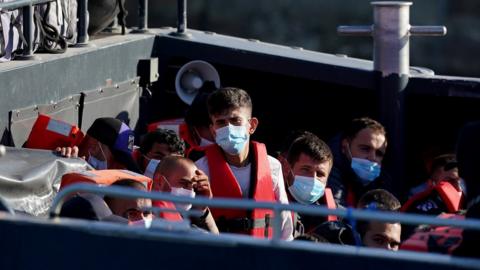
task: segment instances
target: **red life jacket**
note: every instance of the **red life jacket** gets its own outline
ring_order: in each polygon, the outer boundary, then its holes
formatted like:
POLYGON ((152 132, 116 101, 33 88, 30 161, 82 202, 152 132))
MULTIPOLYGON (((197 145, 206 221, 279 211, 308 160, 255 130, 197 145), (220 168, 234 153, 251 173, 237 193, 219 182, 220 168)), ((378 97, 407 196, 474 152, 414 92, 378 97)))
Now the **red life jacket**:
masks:
POLYGON ((71 173, 68 173, 62 176, 60 190, 69 185, 76 183, 90 183, 99 185, 103 186, 107 186, 111 185, 117 181, 123 179, 131 179, 139 182, 143 184, 149 192, 152 188, 152 179, 140 174, 126 170, 90 170, 92 171, 87 171, 71 173))
POLYGON ((78 146, 83 139, 84 135, 78 127, 62 121, 54 119, 47 115, 40 114, 34 124, 24 147, 29 148, 38 149, 53 150, 58 147, 69 147, 78 146))
MULTIPOLYGON (((273 217, 273 211, 265 209, 256 209, 251 211, 232 209, 213 209, 212 207, 211 212, 218 225, 225 223, 229 227, 230 221, 241 223, 241 220, 245 222, 243 229, 236 228, 226 228, 233 232, 249 234, 257 238, 272 238, 272 229, 270 225, 270 221, 273 217)), ((244 198, 240 187, 231 169, 225 160, 224 155, 221 149, 216 143, 206 148, 206 154, 210 175, 210 182, 213 195, 214 198, 235 198, 240 199, 244 198)), ((257 142, 251 142, 250 148, 253 154, 252 169, 252 176, 250 180, 251 188, 250 197, 256 201, 269 202, 276 202, 270 168, 265 145, 257 142)))
MULTIPOLYGON (((428 231, 423 231, 414 233, 411 237, 406 240, 401 244, 400 249, 405 250, 425 252, 434 252, 446 254, 451 254, 459 246, 463 239, 462 235, 463 229, 461 228, 448 227, 444 226, 440 226, 438 227, 433 227, 428 231)), ((463 216, 451 214, 442 214, 437 217, 443 218, 460 219, 460 220, 466 218, 463 216)))
MULTIPOLYGON (((158 215, 158 217, 171 221, 182 221, 183 219, 181 215, 177 212, 160 212, 158 215)), ((163 201, 153 201, 152 204, 155 207, 166 209, 176 210, 176 209, 175 205, 171 202, 163 201)))
MULTIPOLYGON (((327 206, 328 209, 335 209, 337 208, 336 203, 334 199, 333 194, 330 188, 325 188, 325 192, 323 197, 321 198, 324 205, 327 206)), ((327 217, 327 221, 337 221, 338 219, 338 217, 336 216, 330 215, 328 216, 327 217)))
POLYGON ((424 199, 430 195, 434 190, 438 193, 443 202, 447 208, 448 213, 455 213, 462 209, 464 202, 464 194, 462 193, 460 194, 454 186, 450 183, 446 181, 440 181, 440 182, 413 196, 402 206, 401 211, 405 212, 415 203, 424 199))

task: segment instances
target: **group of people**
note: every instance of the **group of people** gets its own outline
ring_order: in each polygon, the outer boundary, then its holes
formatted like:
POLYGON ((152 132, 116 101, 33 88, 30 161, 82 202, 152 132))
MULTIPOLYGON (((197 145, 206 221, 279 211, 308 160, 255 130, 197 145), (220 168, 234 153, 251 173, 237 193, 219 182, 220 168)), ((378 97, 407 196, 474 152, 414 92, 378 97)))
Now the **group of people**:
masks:
MULTIPOLYGON (((465 185, 469 188, 470 207, 478 208, 477 184, 471 184, 477 174, 468 166, 474 166, 464 153, 458 153, 459 162, 453 154, 439 156, 431 163, 431 177, 425 184, 414 189, 411 199, 402 206, 398 199, 390 192, 391 179, 381 165, 387 150, 386 130, 380 123, 370 118, 354 118, 348 127, 328 144, 309 131, 294 131, 286 138, 281 150, 274 157, 268 154, 265 144, 250 139, 260 123, 252 114, 252 101, 247 92, 241 89, 227 87, 197 97, 185 117, 189 132, 181 137, 172 130, 159 129, 143 135, 138 150, 133 144, 133 133, 127 125, 114 118, 99 118, 91 126, 78 147, 58 147, 55 151, 65 157, 81 157, 97 170, 107 170, 124 169, 147 176, 153 181, 151 188, 135 180, 127 179, 119 180, 112 184, 147 191, 167 192, 177 196, 193 197, 250 199, 263 202, 290 203, 337 208, 356 208, 371 211, 399 211, 437 215, 443 212, 453 213, 466 208, 465 185), (460 158, 464 158, 465 170, 464 181, 458 174, 463 172, 460 158)), ((109 197, 103 198, 90 194, 79 194, 66 203, 62 210, 62 216, 129 223, 144 222, 153 218, 162 218, 173 221, 190 218, 193 225, 215 234, 227 232, 246 234, 259 238, 269 238, 273 236, 272 225, 273 211, 266 209, 243 210, 233 209, 220 209, 144 199, 130 200, 109 197), (151 206, 178 211, 165 211, 154 217, 147 209, 151 206), (201 210, 201 216, 184 215, 192 209, 201 210)), ((398 251, 401 242, 415 232, 415 228, 408 228, 402 233, 402 224, 371 221, 354 221, 333 216, 324 217, 283 211, 281 215, 281 240, 305 240, 350 245, 361 245, 398 251)), ((473 149, 459 147, 459 149, 472 154, 473 149)), ((468 140, 473 140, 471 132, 467 132, 468 140)), ((478 125, 472 129, 480 130, 478 125)))

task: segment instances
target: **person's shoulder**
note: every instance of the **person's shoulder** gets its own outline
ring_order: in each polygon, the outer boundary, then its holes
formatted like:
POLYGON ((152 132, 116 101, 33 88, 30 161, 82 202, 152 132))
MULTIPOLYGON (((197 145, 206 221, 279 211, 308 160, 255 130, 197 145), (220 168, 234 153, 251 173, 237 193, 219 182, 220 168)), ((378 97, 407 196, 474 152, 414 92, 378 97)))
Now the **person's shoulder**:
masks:
POLYGON ((202 157, 196 161, 195 162, 196 166, 202 169, 206 167, 208 167, 208 160, 206 156, 204 156, 202 157))
POLYGON ((279 160, 269 155, 267 155, 267 157, 271 170, 276 170, 281 169, 281 164, 279 160))

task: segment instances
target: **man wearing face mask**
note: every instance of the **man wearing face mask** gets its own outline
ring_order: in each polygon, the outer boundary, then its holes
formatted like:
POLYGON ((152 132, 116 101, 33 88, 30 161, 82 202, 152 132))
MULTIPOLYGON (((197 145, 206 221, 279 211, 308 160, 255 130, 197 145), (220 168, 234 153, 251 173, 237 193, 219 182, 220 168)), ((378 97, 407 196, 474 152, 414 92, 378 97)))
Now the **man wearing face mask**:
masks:
MULTIPOLYGON (((155 177, 154 184, 154 190, 171 193, 172 195, 193 198, 197 196, 203 196, 211 198, 212 194, 207 176, 202 172, 198 170, 194 162, 189 159, 179 156, 169 156, 163 159, 156 172, 159 177, 155 177)), ((219 233, 217 227, 208 207, 200 207, 199 210, 204 214, 200 217, 191 218, 191 223, 208 231, 215 234, 219 233)), ((185 211, 192 209, 192 204, 173 204, 169 202, 161 201, 154 201, 153 205, 158 207, 170 209, 177 209, 185 211)), ((176 213, 169 213, 165 212, 160 214, 162 218, 177 221, 183 219, 176 213)))
POLYGON ((385 155, 387 145, 385 129, 380 123, 370 118, 365 117, 354 119, 343 133, 331 145, 334 157, 334 163, 333 168, 328 180, 328 185, 332 190, 337 205, 345 207, 355 207, 359 198, 369 190, 381 188, 388 190, 391 180, 382 169, 382 162, 385 155))
MULTIPOLYGON (((287 153, 287 159, 280 162, 287 163, 281 167, 285 168, 283 173, 285 177, 287 186, 287 190, 289 197, 289 201, 307 205, 320 205, 325 206, 331 209, 335 209, 336 205, 331 190, 326 187, 329 174, 333 165, 333 156, 327 144, 313 134, 308 132, 294 140, 287 153)), ((336 221, 336 216, 330 216, 325 219, 319 216, 311 216, 295 213, 294 218, 295 231, 298 236, 304 233, 309 233, 324 221, 336 221)))
POLYGON ((96 119, 87 132, 79 147, 59 147, 55 150, 59 155, 70 158, 83 157, 93 167, 98 170, 113 169, 126 169, 137 173, 141 173, 137 165, 132 156, 134 141, 134 133, 126 124, 117 119, 108 117, 96 119))
MULTIPOLYGON (((236 88, 223 88, 211 93, 207 101, 209 114, 212 123, 211 128, 216 144, 206 147, 205 156, 196 162, 198 168, 206 173, 209 177, 214 198, 248 198, 256 201, 288 203, 280 162, 267 154, 265 145, 254 141, 250 141, 250 137, 258 126, 258 119, 252 116, 252 102, 246 91, 236 88)), ((225 232, 248 234, 258 238, 272 238, 271 220, 274 212, 264 209, 256 209, 252 211, 233 209, 211 209, 214 218, 220 231, 225 232)), ((285 210, 282 214, 281 239, 292 240, 293 227, 291 214, 285 210)))
POLYGON ((134 142, 134 133, 126 124, 117 119, 106 117, 104 118, 97 118, 88 130, 86 135, 79 147, 79 151, 78 155, 86 157, 88 163, 92 165, 96 169, 125 169, 139 173, 141 172, 132 157, 133 146, 134 142))
POLYGON ((137 163, 147 177, 153 178, 155 170, 162 159, 170 155, 184 156, 185 144, 174 131, 166 129, 158 129, 158 130, 145 134, 140 142, 139 154, 137 158, 137 163))

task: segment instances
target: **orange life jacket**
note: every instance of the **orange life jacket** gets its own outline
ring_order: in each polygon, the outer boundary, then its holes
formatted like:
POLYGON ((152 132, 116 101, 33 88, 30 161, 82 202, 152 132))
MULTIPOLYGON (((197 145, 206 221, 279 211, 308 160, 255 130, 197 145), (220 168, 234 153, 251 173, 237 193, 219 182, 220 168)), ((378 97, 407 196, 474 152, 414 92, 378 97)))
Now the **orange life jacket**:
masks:
POLYGON ((117 181, 123 179, 131 179, 139 182, 143 184, 149 192, 152 188, 152 179, 140 174, 126 170, 93 170, 87 171, 71 173, 64 174, 61 181, 60 190, 67 186, 76 183, 90 183, 99 185, 103 186, 107 186, 111 185, 117 181))
MULTIPOLYGON (((232 209, 211 209, 212 214, 220 228, 225 224, 228 230, 232 232, 249 234, 258 238, 272 238, 272 229, 270 225, 270 221, 273 217, 273 211, 266 209, 256 209, 251 211, 232 209), (235 222, 239 226, 232 227, 235 222)), ((206 154, 210 175, 210 182, 213 195, 214 198, 235 198, 240 199, 244 198, 240 187, 231 169, 225 160, 224 155, 221 149, 216 143, 206 147, 206 154)), ((272 178, 265 145, 257 142, 251 142, 250 148, 253 154, 252 169, 252 177, 250 179, 251 188, 250 197, 256 201, 269 202, 277 202, 274 195, 272 178)))
POLYGON ((28 148, 39 149, 53 150, 58 147, 69 147, 78 146, 83 139, 84 135, 78 127, 62 121, 54 119, 47 115, 40 114, 34 124, 24 147, 28 148))
POLYGON ((440 182, 413 196, 402 206, 401 211, 406 211, 415 203, 426 198, 434 191, 438 193, 443 202, 447 208, 448 213, 455 213, 462 209, 464 202, 464 194, 458 192, 456 188, 450 183, 446 181, 440 181, 440 182))
MULTIPOLYGON (((158 217, 171 221, 182 221, 183 219, 181 215, 177 212, 160 212, 158 215, 158 217)), ((176 210, 176 209, 175 205, 171 202, 163 201, 153 201, 152 204, 155 208, 156 207, 164 209, 176 210)))
MULTIPOLYGON (((451 254, 459 246, 463 239, 462 235, 463 229, 461 228, 448 227, 444 226, 440 226, 438 227, 433 227, 428 231, 423 231, 414 233, 411 237, 406 240, 401 244, 400 249, 405 250, 424 252, 436 252, 446 254, 451 254)), ((442 214, 437 217, 443 218, 458 219, 464 219, 465 217, 460 215, 448 214, 442 214)))

